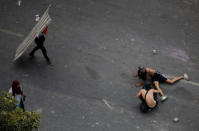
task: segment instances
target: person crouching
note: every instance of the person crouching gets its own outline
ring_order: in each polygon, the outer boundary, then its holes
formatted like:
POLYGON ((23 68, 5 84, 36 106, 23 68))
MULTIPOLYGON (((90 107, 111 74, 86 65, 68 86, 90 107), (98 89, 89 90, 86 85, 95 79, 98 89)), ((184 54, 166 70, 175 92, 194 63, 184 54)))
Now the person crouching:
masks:
POLYGON ((152 110, 156 108, 158 104, 158 101, 157 94, 161 92, 160 91, 153 88, 152 84, 147 84, 145 85, 144 85, 142 89, 137 93, 136 98, 140 98, 141 102, 140 107, 141 112, 145 113, 152 110))

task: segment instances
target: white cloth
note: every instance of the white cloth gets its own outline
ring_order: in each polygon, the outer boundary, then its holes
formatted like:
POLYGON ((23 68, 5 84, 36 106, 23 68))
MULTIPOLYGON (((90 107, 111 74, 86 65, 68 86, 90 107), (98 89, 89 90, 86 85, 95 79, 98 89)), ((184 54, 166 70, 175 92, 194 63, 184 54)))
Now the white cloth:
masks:
MULTIPOLYGON (((22 95, 20 94, 15 94, 15 98, 18 102, 18 104, 19 104, 22 98, 22 95)), ((12 86, 9 90, 9 94, 13 95, 12 94, 12 86)), ((22 90, 22 89, 21 88, 21 90, 22 90)))

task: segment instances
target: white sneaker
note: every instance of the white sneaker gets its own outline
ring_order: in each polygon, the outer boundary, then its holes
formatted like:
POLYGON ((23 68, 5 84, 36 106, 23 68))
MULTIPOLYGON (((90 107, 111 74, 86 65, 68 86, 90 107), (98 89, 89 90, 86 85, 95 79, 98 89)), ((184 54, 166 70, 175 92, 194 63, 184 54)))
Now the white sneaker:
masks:
POLYGON ((188 81, 189 79, 188 75, 185 73, 184 75, 184 79, 188 81))
POLYGON ((165 95, 161 97, 161 102, 164 102, 168 97, 165 95))

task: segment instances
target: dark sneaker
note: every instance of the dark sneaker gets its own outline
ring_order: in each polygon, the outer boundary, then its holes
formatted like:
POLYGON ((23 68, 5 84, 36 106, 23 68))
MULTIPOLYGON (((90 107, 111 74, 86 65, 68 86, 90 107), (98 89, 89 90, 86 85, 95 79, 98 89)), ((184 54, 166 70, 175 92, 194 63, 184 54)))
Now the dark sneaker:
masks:
POLYGON ((47 62, 49 65, 53 65, 52 64, 50 60, 47 60, 47 62))

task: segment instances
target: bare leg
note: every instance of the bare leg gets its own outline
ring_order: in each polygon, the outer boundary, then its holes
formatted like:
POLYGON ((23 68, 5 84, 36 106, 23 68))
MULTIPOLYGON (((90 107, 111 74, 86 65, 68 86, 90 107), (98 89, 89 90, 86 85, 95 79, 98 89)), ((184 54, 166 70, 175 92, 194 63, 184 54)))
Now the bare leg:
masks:
POLYGON ((166 80, 166 83, 171 84, 172 84, 179 80, 184 79, 184 76, 180 76, 178 77, 177 77, 171 80, 169 79, 166 80))
POLYGON ((164 96, 164 94, 160 88, 159 86, 159 82, 158 81, 154 81, 154 84, 157 90, 160 92, 161 96, 164 96))

